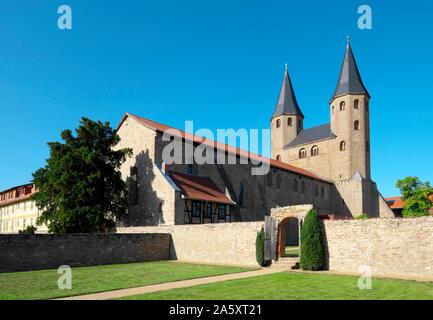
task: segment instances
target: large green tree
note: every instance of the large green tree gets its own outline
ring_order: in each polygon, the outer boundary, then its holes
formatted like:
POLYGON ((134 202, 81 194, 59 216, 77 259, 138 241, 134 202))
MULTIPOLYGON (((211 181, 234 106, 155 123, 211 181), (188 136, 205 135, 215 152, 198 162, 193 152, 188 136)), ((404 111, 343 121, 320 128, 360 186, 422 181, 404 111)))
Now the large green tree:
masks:
POLYGON ((431 187, 429 182, 423 182, 417 177, 410 176, 403 179, 397 180, 396 187, 400 189, 402 197, 405 203, 403 211, 403 217, 407 218, 424 216, 428 215, 429 210, 433 205, 433 203, 428 199, 429 195, 433 193, 433 188, 431 187))
POLYGON ((127 191, 125 182, 121 179, 120 166, 132 152, 128 149, 113 150, 114 146, 119 142, 120 138, 108 123, 96 122, 86 118, 82 118, 74 136, 70 130, 65 130, 61 133, 61 137, 64 142, 49 142, 50 154, 45 167, 37 170, 33 175, 33 180, 38 191, 33 197, 37 206, 42 212, 37 224, 46 224, 50 232, 57 233, 76 233, 107 232, 115 228, 115 221, 125 214, 127 207, 127 191))

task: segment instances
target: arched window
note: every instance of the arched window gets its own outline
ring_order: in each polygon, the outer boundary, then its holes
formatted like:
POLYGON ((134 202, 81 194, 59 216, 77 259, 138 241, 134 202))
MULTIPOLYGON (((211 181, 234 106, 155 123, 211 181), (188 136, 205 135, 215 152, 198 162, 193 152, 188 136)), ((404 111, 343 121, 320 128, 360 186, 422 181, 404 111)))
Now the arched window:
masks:
POLYGON ((346 145, 345 141, 341 141, 340 144, 340 151, 345 151, 346 149, 346 145))
POLYGON ((298 181, 296 177, 294 180, 294 187, 293 187, 295 192, 298 192, 299 187, 298 186, 298 181))
POLYGON ((299 158, 302 159, 306 158, 307 154, 306 150, 307 149, 303 148, 301 150, 300 148, 299 154, 299 158))
POLYGON ((267 183, 268 187, 272 187, 272 175, 270 171, 267 176, 267 183))
POLYGON ((293 122, 291 117, 289 117, 288 120, 288 126, 292 126, 293 125, 292 121, 293 122))
POLYGON ((305 193, 305 181, 302 181, 301 187, 302 189, 302 193, 305 193))
POLYGON ((360 124, 358 120, 357 119, 354 123, 354 130, 356 130, 356 131, 360 130, 360 124))
POLYGON ((277 155, 276 158, 277 161, 281 161, 281 156, 279 155, 277 155))
POLYGON ((318 156, 319 154, 319 150, 318 145, 317 147, 316 145, 312 147, 311 150, 311 156, 318 156))
POLYGON ((278 173, 276 180, 276 185, 277 189, 281 189, 282 179, 280 175, 278 173))
POLYGON ((238 204, 239 206, 243 206, 244 204, 244 188, 243 183, 240 183, 239 189, 238 204))
POLYGON ((281 124, 281 120, 279 118, 276 122, 276 128, 280 128, 281 124))
POLYGON ((359 109, 359 101, 357 98, 354 102, 354 107, 355 109, 359 109))
POLYGON ((343 100, 340 104, 340 111, 346 110, 345 109, 345 103, 343 100))

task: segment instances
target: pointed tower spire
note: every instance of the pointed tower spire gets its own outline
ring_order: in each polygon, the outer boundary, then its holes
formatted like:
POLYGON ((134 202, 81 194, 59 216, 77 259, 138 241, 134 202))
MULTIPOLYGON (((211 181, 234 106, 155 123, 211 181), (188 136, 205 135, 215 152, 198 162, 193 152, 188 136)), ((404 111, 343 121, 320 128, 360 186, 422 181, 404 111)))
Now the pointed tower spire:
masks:
POLYGON ((296 115, 304 117, 301 110, 298 105, 294 91, 288 72, 288 67, 285 63, 285 68, 283 81, 280 92, 279 98, 274 112, 272 118, 283 115, 296 115))
POLYGON ((331 101, 340 96, 348 94, 362 94, 370 96, 362 81, 359 70, 356 63, 350 43, 350 36, 348 36, 347 41, 346 50, 337 86, 332 98, 331 101))

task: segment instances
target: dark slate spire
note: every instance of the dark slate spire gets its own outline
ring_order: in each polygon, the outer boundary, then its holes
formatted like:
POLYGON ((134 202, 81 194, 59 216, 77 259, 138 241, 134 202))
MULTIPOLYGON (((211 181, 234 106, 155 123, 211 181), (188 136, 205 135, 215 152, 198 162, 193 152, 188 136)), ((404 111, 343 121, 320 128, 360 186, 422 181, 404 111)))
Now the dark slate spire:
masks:
POLYGON ((301 111, 297 102, 296 98, 290 78, 288 74, 287 63, 285 67, 284 77, 279 97, 275 110, 272 117, 284 115, 298 115, 304 117, 301 111))
POLYGON ((338 84, 331 101, 337 97, 347 94, 364 94, 370 97, 370 96, 362 81, 359 70, 356 63, 350 44, 350 37, 347 37, 347 43, 346 50, 342 66, 340 73, 338 84))

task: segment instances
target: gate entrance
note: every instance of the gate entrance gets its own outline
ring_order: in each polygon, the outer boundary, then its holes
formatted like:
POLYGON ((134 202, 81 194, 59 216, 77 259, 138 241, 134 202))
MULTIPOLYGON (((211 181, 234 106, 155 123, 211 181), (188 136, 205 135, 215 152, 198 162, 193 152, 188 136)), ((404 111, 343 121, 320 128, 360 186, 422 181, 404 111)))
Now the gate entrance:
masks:
POLYGON ((295 258, 300 256, 301 252, 300 251, 301 240, 300 233, 304 219, 309 211, 313 209, 313 205, 298 205, 272 209, 270 216, 265 217, 265 256, 272 258, 268 260, 278 261, 281 258, 291 257, 295 258))
POLYGON ((278 237, 279 235, 278 244, 278 251, 279 257, 299 257, 300 234, 300 226, 299 219, 291 217, 285 219, 280 222, 278 229, 278 237))

